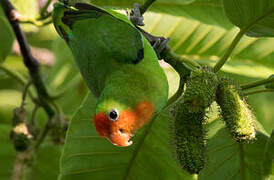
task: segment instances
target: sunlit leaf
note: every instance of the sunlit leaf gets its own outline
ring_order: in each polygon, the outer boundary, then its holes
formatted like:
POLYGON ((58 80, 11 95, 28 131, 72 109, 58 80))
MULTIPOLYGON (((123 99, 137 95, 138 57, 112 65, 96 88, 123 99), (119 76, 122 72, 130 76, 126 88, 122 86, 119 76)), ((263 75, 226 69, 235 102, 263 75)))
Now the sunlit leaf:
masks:
MULTIPOLYGON (((36 0, 11 0, 11 2, 19 13, 22 15, 23 19, 33 19, 31 20, 35 19, 38 14, 39 10, 38 5, 38 1, 36 0)), ((27 24, 23 24, 22 26, 25 31, 33 31, 38 30, 36 29, 38 28, 33 25, 27 24)))
MULTIPOLYGON (((199 21, 188 19, 183 17, 179 17, 154 13, 147 13, 145 16, 145 30, 154 35, 168 37, 171 39, 169 44, 174 51, 178 54, 187 56, 190 58, 202 60, 203 59, 212 59, 214 63, 221 57, 229 46, 238 31, 238 28, 233 28, 229 30, 216 26, 205 24, 199 21)), ((270 69, 274 69, 274 38, 262 38, 258 39, 256 38, 244 37, 237 46, 232 55, 232 62, 238 62, 249 65, 250 60, 254 62, 252 66, 260 63, 270 69)), ((263 71, 256 73, 252 76, 261 76, 268 77, 272 71, 265 71, 265 74, 263 71)), ((234 68, 235 72, 238 68, 234 68)))
MULTIPOLYGON (((232 26, 228 20, 224 13, 223 8, 222 0, 157 0, 152 6, 149 10, 160 13, 165 13, 170 14, 176 16, 181 16, 185 17, 199 20, 204 23, 217 25, 226 28, 231 28, 232 26)), ((90 0, 90 2, 95 4, 99 6, 107 7, 122 8, 133 8, 133 3, 138 2, 139 4, 143 4, 144 0, 113 0, 109 1, 105 0, 100 1, 94 0, 90 0)), ((159 18, 156 18, 154 23, 159 22, 159 18)))

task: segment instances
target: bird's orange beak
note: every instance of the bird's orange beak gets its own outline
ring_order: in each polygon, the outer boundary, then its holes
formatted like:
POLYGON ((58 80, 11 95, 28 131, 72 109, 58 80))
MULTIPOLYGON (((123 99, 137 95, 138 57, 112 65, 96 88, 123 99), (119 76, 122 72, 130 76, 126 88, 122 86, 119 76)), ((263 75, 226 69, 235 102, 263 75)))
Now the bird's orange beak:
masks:
POLYGON ((102 112, 98 112, 100 113, 94 115, 94 124, 97 132, 100 136, 105 137, 111 141, 111 143, 117 146, 121 146, 123 147, 128 146, 132 144, 132 141, 130 141, 131 137, 135 134, 137 130, 143 126, 151 117, 154 111, 154 108, 151 103, 146 102, 142 102, 135 107, 133 111, 130 110, 126 110, 120 113, 119 119, 116 122, 109 120, 107 115, 102 112))

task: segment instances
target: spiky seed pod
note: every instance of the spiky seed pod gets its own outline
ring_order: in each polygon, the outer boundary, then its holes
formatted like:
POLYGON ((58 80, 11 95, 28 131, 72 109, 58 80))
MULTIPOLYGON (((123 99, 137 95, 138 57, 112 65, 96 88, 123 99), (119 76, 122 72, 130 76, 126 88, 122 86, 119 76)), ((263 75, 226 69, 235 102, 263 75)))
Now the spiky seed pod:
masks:
POLYGON ((198 112, 202 111, 211 105, 214 100, 215 100, 215 96, 218 83, 218 79, 215 73, 209 67, 205 66, 200 69, 192 71, 192 72, 189 78, 186 83, 186 89, 184 95, 184 103, 191 112, 198 112))
POLYGON ((171 113, 173 121, 171 123, 171 143, 175 158, 183 169, 192 174, 198 173, 204 168, 205 160, 205 149, 206 145, 204 124, 205 120, 205 111, 204 109, 200 111, 196 112, 189 112, 187 107, 183 101, 182 96, 171 108, 171 113))
POLYGON ((242 91, 239 85, 231 79, 227 77, 220 78, 220 83, 217 90, 217 102, 221 109, 221 114, 226 124, 226 126, 229 131, 235 139, 236 141, 241 142, 248 142, 254 139, 256 133, 254 123, 256 119, 252 111, 247 103, 242 91))
POLYGON ((66 132, 68 128, 68 121, 66 121, 64 116, 63 114, 59 114, 55 116, 53 125, 52 126, 51 132, 50 134, 52 139, 55 144, 59 145, 63 145, 65 142, 65 138, 66 132))
POLYGON ((10 133, 10 139, 12 140, 14 147, 16 151, 22 151, 20 152, 27 150, 29 146, 30 148, 32 136, 30 133, 26 123, 26 111, 23 106, 22 107, 16 108, 14 109, 12 123, 13 128, 10 133))

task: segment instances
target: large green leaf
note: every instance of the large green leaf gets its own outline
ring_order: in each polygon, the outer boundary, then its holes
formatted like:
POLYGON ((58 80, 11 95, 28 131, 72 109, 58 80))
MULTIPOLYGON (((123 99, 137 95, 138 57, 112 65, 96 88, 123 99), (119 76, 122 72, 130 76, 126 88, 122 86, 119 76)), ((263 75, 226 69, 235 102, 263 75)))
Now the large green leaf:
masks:
MULTIPOLYGON (((145 30, 154 35, 170 37, 170 42, 169 44, 177 54, 185 55, 191 58, 203 60, 204 59, 210 59, 212 63, 216 63, 216 60, 221 57, 229 46, 238 31, 238 28, 233 28, 229 30, 219 27, 205 24, 199 21, 189 19, 182 17, 178 17, 170 15, 166 15, 155 13, 147 13, 145 16, 145 30)), ((232 55, 232 61, 235 67, 237 66, 244 67, 242 66, 250 67, 250 71, 254 69, 254 72, 242 71, 242 74, 246 73, 247 77, 253 74, 253 77, 267 77, 274 72, 274 38, 261 38, 259 39, 247 37, 243 37, 241 41, 237 46, 232 55)), ((231 70, 235 71, 239 68, 230 68, 231 70)))
POLYGON ((274 24, 273 20, 274 16, 274 1, 272 0, 261 0, 257 1, 245 0, 238 1, 240 0, 224 0, 223 3, 224 3, 224 7, 226 14, 232 23, 239 27, 246 32, 247 35, 256 37, 263 36, 269 36, 273 37, 274 35, 274 24))
POLYGON ((0 16, 0 27, 1 31, 0 36, 0 63, 3 62, 10 52, 11 50, 14 38, 14 36, 11 28, 7 20, 0 16))
MULTIPOLYGON (((137 133, 132 146, 124 148, 114 146, 106 140, 98 136, 92 122, 96 101, 91 94, 86 99, 84 103, 76 113, 71 121, 69 129, 67 133, 66 142, 61 160, 61 170, 59 180, 78 179, 132 179, 130 180, 139 179, 195 179, 195 176, 192 177, 179 168, 172 156, 172 150, 170 149, 169 128, 170 120, 168 114, 168 110, 164 111, 159 117, 137 133)), ((223 127, 222 121, 213 121, 208 126, 209 132, 208 153, 208 163, 205 170, 203 170, 199 178, 204 179, 224 179, 230 175, 237 177, 244 173, 246 177, 255 177, 252 179, 260 179, 260 166, 256 165, 261 163, 264 146, 268 137, 259 132, 255 144, 240 145, 233 140, 223 127), (255 174, 250 168, 255 169, 255 174)))
POLYGON ((208 156, 208 161, 205 168, 201 173, 199 179, 203 180, 220 179, 238 179, 242 180, 246 179, 251 180, 258 180, 262 179, 261 173, 262 155, 264 151, 264 148, 268 138, 267 136, 260 132, 257 132, 256 139, 255 143, 249 144, 240 144, 231 139, 231 137, 228 132, 224 127, 223 129, 224 124, 220 120, 216 120, 209 124, 209 129, 208 139, 209 137, 207 154, 208 156))
POLYGON ((270 174, 274 175, 274 130, 273 130, 270 138, 269 138, 264 150, 263 158, 262 171, 263 176, 268 176, 268 174, 270 174))
MULTIPOLYGON (((231 28, 232 26, 226 17, 223 10, 222 0, 157 0, 150 9, 152 11, 162 13, 167 13, 176 16, 184 16, 184 17, 196 19, 208 24, 212 24, 224 27, 225 28, 231 28)), ((112 1, 104 0, 99 1, 97 0, 90 0, 90 2, 99 6, 119 8, 132 8, 134 2, 139 2, 137 3, 143 4, 144 0, 110 0, 112 1)), ((159 22, 159 19, 155 19, 156 22, 159 22)), ((165 21, 163 25, 166 23, 165 21)))
POLYGON ((71 121, 67 135, 66 142, 62 156, 61 163, 61 170, 59 178, 62 180, 73 179, 90 179, 90 178, 98 180, 103 179, 113 179, 117 180, 124 179, 175 179, 191 179, 191 176, 183 172, 172 158, 171 151, 169 147, 168 120, 167 116, 163 114, 150 124, 143 128, 142 131, 137 134, 132 146, 124 148, 115 146, 106 140, 98 136, 92 121, 96 103, 96 99, 90 94, 86 99, 84 103, 76 113, 71 121))
POLYGON ((13 146, 10 142, 9 136, 11 128, 10 126, 6 125, 0 125, 0 157, 1 161, 0 166, 0 176, 2 180, 9 180, 12 173, 13 168, 13 164, 15 157, 15 152, 13 148, 13 146))

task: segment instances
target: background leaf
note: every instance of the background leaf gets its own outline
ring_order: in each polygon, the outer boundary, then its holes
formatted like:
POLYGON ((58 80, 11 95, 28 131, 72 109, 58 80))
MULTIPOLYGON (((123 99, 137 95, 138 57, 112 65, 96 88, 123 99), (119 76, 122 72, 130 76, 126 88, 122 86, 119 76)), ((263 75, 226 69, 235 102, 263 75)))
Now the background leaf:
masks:
POLYGON ((242 179, 255 180, 262 179, 261 175, 261 171, 260 164, 262 164, 263 157, 260 155, 263 153, 265 145, 268 139, 268 137, 260 132, 257 132, 256 139, 255 143, 249 144, 240 144, 231 139, 231 137, 226 129, 223 126, 225 125, 218 119, 212 122, 208 125, 209 130, 209 134, 208 136, 209 140, 207 146, 208 150, 207 152, 208 160, 205 169, 202 170, 201 175, 199 175, 199 180, 221 179, 238 179, 242 179))
MULTIPOLYGON (((183 16, 183 17, 195 19, 207 24, 217 25, 228 29, 232 27, 232 24, 228 20, 224 13, 223 8, 222 0, 157 0, 149 10, 160 13, 165 13, 176 16, 183 16)), ((125 8, 132 8, 134 2, 139 2, 137 3, 141 4, 145 1, 142 0, 113 0, 109 1, 105 0, 100 1, 96 0, 90 0, 90 2, 97 5, 102 7, 125 8)), ((157 18, 153 19, 157 22, 159 21, 157 18)))
POLYGON ((274 1, 272 0, 262 0, 258 1, 242 0, 241 1, 237 0, 223 0, 225 12, 231 22, 242 29, 244 29, 248 28, 246 33, 247 35, 256 37, 263 36, 269 36, 273 37, 274 35, 274 24, 273 20, 274 16, 274 1))
POLYGON ((0 63, 4 61, 5 59, 9 54, 11 50, 14 38, 14 36, 11 28, 7 21, 0 14, 0 27, 1 31, 0 36, 0 63))
POLYGON ((262 174, 266 179, 269 174, 270 174, 274 175, 274 144, 274 131, 273 129, 271 136, 268 140, 265 147, 263 157, 262 172, 262 174))
MULTIPOLYGON (((238 31, 238 28, 232 28, 228 30, 220 27, 206 24, 200 21, 188 19, 183 17, 178 17, 170 15, 154 13, 146 13, 144 18, 146 25, 144 29, 154 35, 168 37, 171 39, 169 44, 174 51, 178 54, 187 56, 190 58, 201 60, 210 60, 214 63, 222 56, 232 41, 238 31)), ((232 60, 235 64, 239 63, 247 66, 251 66, 250 70, 260 64, 264 65, 266 69, 254 74, 255 73, 246 74, 249 76, 250 74, 258 75, 260 78, 263 73, 263 77, 268 77, 273 72, 274 66, 274 38, 253 38, 245 36, 237 46, 232 55, 232 60)), ((246 73, 248 71, 243 71, 242 74, 246 73)))

